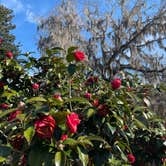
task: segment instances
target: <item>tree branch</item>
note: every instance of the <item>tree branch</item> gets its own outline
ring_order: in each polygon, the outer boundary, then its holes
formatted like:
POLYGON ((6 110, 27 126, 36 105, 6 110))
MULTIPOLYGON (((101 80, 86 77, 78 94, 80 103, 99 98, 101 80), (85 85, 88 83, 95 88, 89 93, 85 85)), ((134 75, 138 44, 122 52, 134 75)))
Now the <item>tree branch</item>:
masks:
POLYGON ((153 73, 158 72, 156 73, 161 73, 165 71, 166 71, 166 67, 163 68, 159 70, 155 69, 144 68, 144 69, 131 66, 130 64, 124 65, 121 64, 120 66, 120 70, 124 70, 125 69, 138 71, 144 73, 153 73))
POLYGON ((115 59, 118 54, 122 52, 127 48, 129 48, 129 45, 133 42, 145 31, 150 27, 156 23, 154 21, 160 18, 161 17, 154 17, 151 21, 146 24, 139 32, 137 30, 134 32, 133 33, 131 36, 135 36, 130 39, 129 40, 129 41, 119 47, 119 49, 115 49, 113 52, 113 54, 109 60, 108 63, 109 64, 115 59))
POLYGON ((149 44, 162 40, 166 39, 166 37, 162 37, 164 38, 160 38, 148 41, 142 44, 136 46, 138 47, 141 48, 139 47, 144 47, 148 45, 149 44))

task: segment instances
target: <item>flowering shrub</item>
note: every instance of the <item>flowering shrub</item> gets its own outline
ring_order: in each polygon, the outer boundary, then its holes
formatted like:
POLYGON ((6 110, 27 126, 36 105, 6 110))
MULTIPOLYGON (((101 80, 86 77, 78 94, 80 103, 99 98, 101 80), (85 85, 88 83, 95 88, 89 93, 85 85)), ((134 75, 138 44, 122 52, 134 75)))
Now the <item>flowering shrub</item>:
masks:
POLYGON ((154 164, 158 166, 162 165, 165 161, 166 144, 165 135, 165 128, 163 122, 150 109, 148 95, 145 91, 151 92, 152 88, 148 85, 141 85, 136 77, 112 79, 108 82, 103 80, 100 76, 92 75, 85 63, 85 53, 76 50, 76 47, 71 47, 66 51, 60 48, 55 48, 47 50, 47 54, 37 60, 27 53, 23 59, 6 58, 5 52, 0 62, 0 105, 0 161, 1 165, 24 166, 68 166, 72 165, 85 166, 105 166, 109 165, 114 166, 145 165, 154 164), (28 75, 33 71, 33 76, 28 75))

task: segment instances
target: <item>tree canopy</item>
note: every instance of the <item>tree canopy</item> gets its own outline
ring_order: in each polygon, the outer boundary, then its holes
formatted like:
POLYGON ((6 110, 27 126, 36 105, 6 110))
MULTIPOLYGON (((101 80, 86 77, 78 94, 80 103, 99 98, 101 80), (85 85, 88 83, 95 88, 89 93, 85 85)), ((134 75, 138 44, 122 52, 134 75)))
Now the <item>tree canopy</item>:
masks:
POLYGON ((40 35, 38 46, 43 53, 47 47, 53 47, 57 46, 66 47, 70 44, 81 46, 88 56, 90 65, 93 67, 93 71, 99 73, 105 79, 110 80, 115 75, 121 71, 132 72, 138 72, 140 73, 151 82, 153 79, 162 80, 164 77, 164 72, 166 68, 164 64, 166 33, 166 24, 165 20, 166 16, 166 7, 165 2, 157 2, 154 4, 148 0, 130 1, 123 0, 115 1, 109 1, 105 0, 101 5, 98 1, 93 5, 87 4, 87 1, 76 4, 71 0, 69 1, 64 1, 53 11, 49 17, 43 18, 38 26, 38 31, 40 35))
POLYGON ((13 11, 10 9, 9 9, 2 5, 0 5, 0 37, 2 41, 1 46, 1 52, 5 52, 10 51, 15 55, 18 55, 19 51, 19 46, 14 43, 15 39, 15 36, 10 32, 16 27, 12 22, 13 16, 14 18, 13 11))

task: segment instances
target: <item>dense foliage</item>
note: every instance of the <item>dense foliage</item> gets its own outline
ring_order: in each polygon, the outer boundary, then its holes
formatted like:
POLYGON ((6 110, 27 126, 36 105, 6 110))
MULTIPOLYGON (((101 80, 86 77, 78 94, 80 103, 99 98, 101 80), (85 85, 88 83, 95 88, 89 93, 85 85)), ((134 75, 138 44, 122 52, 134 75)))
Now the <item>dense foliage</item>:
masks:
POLYGON ((78 51, 76 47, 71 47, 66 51, 60 48, 55 48, 48 50, 46 55, 38 59, 33 58, 30 54, 24 54, 24 58, 17 61, 10 57, 3 54, 3 59, 0 63, 0 146, 0 163, 5 166, 9 165, 16 166, 20 165, 37 166, 74 166, 106 166, 153 165, 160 166, 164 163, 166 147, 166 132, 163 122, 150 109, 150 101, 148 98, 149 93, 154 90, 148 85, 142 85, 136 77, 131 75, 126 77, 123 73, 109 81, 105 81, 99 76, 95 75, 91 75, 91 69, 86 66, 87 59, 83 52, 78 51))

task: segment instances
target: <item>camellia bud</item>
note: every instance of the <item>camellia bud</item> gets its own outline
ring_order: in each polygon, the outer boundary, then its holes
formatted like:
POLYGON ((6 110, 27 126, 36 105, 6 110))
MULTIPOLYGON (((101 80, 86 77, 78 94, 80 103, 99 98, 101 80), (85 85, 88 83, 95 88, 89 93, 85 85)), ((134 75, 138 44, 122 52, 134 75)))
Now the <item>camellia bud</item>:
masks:
POLYGON ((128 126, 126 125, 124 125, 123 128, 123 130, 128 130, 128 126))
POLYGON ((21 110, 17 110, 11 113, 10 114, 7 120, 7 121, 11 121, 15 119, 17 116, 18 115, 22 113, 22 111, 21 110))
POLYGON ((88 99, 90 99, 92 95, 92 94, 87 92, 87 93, 84 94, 84 97, 88 99))
POLYGON ((112 89, 116 89, 120 88, 121 84, 121 80, 118 78, 114 79, 111 83, 112 89))
POLYGON ((0 107, 3 109, 8 109, 9 108, 8 104, 4 103, 2 103, 1 105, 0 103, 0 107))
POLYGON ((60 94, 54 94, 53 98, 60 101, 63 101, 60 94))
POLYGON ((33 90, 34 89, 35 90, 39 89, 39 84, 35 83, 32 85, 33 90))
POLYGON ((13 53, 11 51, 7 51, 9 52, 6 52, 5 56, 6 56, 11 59, 13 58, 13 53))
POLYGON ((130 165, 131 164, 135 163, 135 156, 132 154, 128 154, 127 157, 129 161, 130 165))
POLYGON ((107 104, 101 104, 97 107, 98 109, 98 115, 102 117, 105 117, 108 113, 109 115, 109 110, 107 106, 105 105, 107 104))
POLYGON ((67 134, 63 134, 60 139, 60 140, 65 141, 68 137, 68 135, 67 134))

